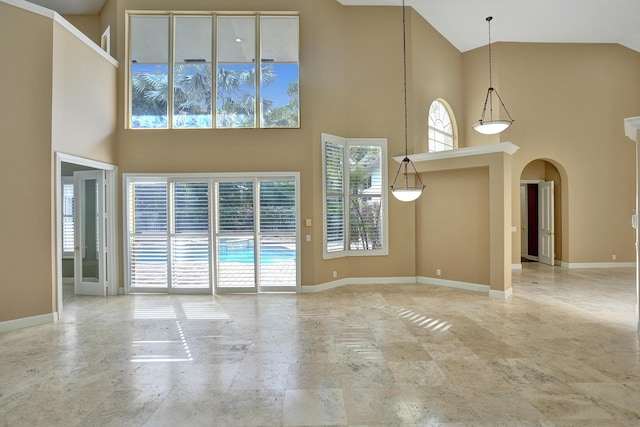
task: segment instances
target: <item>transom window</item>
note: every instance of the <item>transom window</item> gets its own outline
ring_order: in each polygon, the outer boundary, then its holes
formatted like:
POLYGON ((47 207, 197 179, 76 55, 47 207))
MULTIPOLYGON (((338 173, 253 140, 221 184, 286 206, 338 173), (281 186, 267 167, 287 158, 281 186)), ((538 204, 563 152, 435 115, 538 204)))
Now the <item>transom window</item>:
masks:
POLYGON ((130 76, 129 97, 129 127, 134 129, 243 128, 299 128, 299 20, 297 16, 251 15, 232 16, 215 14, 191 16, 171 14, 129 15, 130 76))
POLYGON ((324 237, 324 259, 354 255, 384 255, 388 254, 387 231, 387 200, 386 139, 347 139, 322 133, 323 149, 324 237))
POLYGON ((450 150, 456 148, 455 137, 455 124, 453 120, 453 116, 449 108, 443 100, 434 100, 430 106, 428 118, 428 130, 429 152, 434 152, 450 150))

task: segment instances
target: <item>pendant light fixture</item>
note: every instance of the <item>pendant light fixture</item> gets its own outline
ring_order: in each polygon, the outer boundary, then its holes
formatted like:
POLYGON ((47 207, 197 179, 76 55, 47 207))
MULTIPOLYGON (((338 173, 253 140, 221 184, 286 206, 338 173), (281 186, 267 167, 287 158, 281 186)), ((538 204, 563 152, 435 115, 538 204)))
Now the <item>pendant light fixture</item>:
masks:
POLYGON ((486 18, 489 29, 489 86, 485 100, 480 120, 475 124, 473 125, 473 129, 482 134, 497 134, 507 129, 514 122, 498 93, 492 86, 492 66, 491 43, 491 20, 494 18, 490 16, 486 18), (493 120, 493 97, 494 93, 499 102, 498 109, 501 104, 509 120, 493 120), (484 120, 487 112, 487 106, 489 106, 489 115, 488 120, 484 120))
POLYGON ((407 202, 413 201, 420 197, 425 187, 413 163, 408 156, 408 124, 407 101, 407 64, 406 41, 406 28, 405 5, 405 1, 402 0, 402 17, 403 39, 403 73, 404 95, 404 130, 405 156, 399 167, 392 185, 390 187, 393 196, 400 201, 407 202), (410 187, 408 182, 409 164, 421 186, 410 187), (403 181, 401 186, 395 186, 401 171, 403 175, 403 181))

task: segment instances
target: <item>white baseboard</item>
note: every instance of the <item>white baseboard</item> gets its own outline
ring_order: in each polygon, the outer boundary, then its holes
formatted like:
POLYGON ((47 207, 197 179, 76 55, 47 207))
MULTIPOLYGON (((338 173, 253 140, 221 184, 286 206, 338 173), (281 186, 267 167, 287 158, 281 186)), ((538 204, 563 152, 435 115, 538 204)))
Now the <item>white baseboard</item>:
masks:
POLYGON ((13 330, 19 329, 51 323, 59 319, 57 313, 48 313, 46 314, 40 315, 23 318, 1 322, 0 323, 0 332, 5 332, 13 330))
POLYGON ((562 261, 560 263, 561 267, 570 269, 577 268, 627 268, 636 266, 635 262, 612 262, 590 263, 570 263, 562 261))
POLYGON ((64 277, 62 278, 63 282, 63 285, 73 285, 75 279, 72 277, 64 277))
POLYGON ((454 288, 480 292, 488 294, 490 293, 490 286, 488 285, 465 282, 455 281, 435 278, 429 277, 419 276, 416 278, 418 283, 454 288))
POLYGON ((493 298, 501 299, 502 300, 506 300, 513 295, 513 288, 510 288, 505 291, 489 290, 489 296, 493 298))
POLYGON ((519 263, 517 264, 512 264, 512 270, 521 270, 523 269, 522 264, 523 263, 519 263))
POLYGON ((373 277, 371 278, 345 278, 337 280, 316 285, 301 285, 301 293, 314 293, 348 285, 363 285, 386 284, 416 284, 416 277, 373 277))
POLYGON ((512 295, 512 288, 502 291, 491 290, 489 285, 440 279, 430 277, 419 276, 415 277, 390 277, 368 278, 345 278, 316 285, 305 285, 301 286, 301 293, 314 293, 348 285, 363 285, 386 284, 424 284, 454 288, 484 293, 491 297, 506 300, 512 295))

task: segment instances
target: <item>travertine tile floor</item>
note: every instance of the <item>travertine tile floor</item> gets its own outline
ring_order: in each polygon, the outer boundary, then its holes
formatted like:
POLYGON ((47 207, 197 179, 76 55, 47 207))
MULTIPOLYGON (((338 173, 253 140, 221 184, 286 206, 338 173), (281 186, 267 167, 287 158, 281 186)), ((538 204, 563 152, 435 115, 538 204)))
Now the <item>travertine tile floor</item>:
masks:
POLYGON ((57 323, 0 334, 0 426, 290 426, 313 425, 559 426, 640 426, 640 350, 635 313, 634 269, 569 270, 527 263, 522 272, 513 272, 514 296, 505 302, 478 293, 424 285, 348 286, 316 294, 293 295, 175 296, 153 295, 102 298, 70 297, 65 307, 66 318, 57 323))

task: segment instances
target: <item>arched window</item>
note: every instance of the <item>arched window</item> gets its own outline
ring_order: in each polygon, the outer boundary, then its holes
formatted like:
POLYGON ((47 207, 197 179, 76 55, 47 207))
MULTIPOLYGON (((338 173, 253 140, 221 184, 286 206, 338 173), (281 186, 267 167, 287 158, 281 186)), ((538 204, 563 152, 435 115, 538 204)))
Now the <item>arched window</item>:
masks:
POLYGON ((433 100, 429 110, 428 121, 428 130, 429 152, 435 152, 456 149, 456 135, 455 123, 452 112, 444 100, 433 100))

